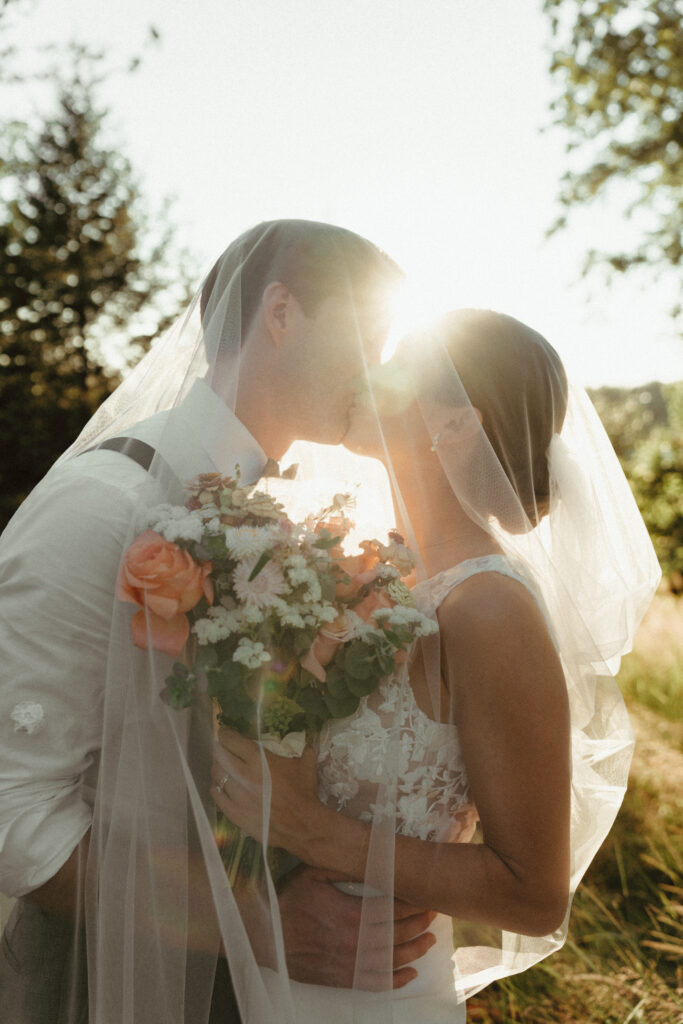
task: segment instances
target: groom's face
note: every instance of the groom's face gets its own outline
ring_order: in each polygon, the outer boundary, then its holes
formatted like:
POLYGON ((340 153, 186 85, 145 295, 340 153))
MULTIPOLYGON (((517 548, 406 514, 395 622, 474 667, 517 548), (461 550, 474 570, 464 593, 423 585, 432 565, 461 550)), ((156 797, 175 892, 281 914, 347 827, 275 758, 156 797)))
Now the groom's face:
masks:
POLYGON ((302 314, 298 323, 297 356, 296 360, 301 402, 298 415, 301 425, 299 436, 313 441, 334 444, 339 442, 348 428, 350 410, 355 398, 358 380, 364 377, 367 366, 379 363, 389 327, 390 319, 386 296, 369 294, 357 303, 331 296, 322 300, 309 318, 302 314))

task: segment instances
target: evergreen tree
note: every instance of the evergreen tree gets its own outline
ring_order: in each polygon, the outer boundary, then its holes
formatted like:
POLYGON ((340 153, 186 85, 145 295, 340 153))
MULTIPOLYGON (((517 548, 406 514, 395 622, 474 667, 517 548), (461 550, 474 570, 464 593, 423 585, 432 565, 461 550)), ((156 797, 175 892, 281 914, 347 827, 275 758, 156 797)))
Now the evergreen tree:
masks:
POLYGON ((10 197, 0 204, 0 343, 0 527, 60 453, 73 440, 96 407, 117 383, 117 374, 108 365, 109 354, 102 340, 125 337, 127 362, 131 362, 171 320, 188 295, 187 272, 183 255, 171 266, 172 228, 151 231, 128 159, 102 144, 104 113, 94 108, 94 77, 82 73, 83 65, 92 66, 82 55, 73 78, 59 84, 56 114, 37 128, 15 124, 7 135, 7 150, 0 160, 0 195, 10 197))

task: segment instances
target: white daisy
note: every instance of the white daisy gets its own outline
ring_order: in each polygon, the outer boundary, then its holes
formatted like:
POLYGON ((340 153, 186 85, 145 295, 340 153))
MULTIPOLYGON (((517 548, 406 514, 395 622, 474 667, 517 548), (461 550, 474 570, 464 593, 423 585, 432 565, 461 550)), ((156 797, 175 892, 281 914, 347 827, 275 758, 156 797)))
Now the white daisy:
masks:
POLYGON ((249 580, 257 562, 257 558, 252 558, 238 563, 233 573, 233 584, 235 592, 240 601, 248 607, 263 609, 274 604, 277 598, 288 591, 288 587, 282 572, 278 566, 271 561, 267 562, 254 578, 249 580))
POLYGON ((225 538, 226 546, 233 557, 239 560, 249 559, 258 557, 269 547, 273 540, 273 532, 271 527, 264 527, 244 526, 234 527, 228 526, 225 530, 225 538))

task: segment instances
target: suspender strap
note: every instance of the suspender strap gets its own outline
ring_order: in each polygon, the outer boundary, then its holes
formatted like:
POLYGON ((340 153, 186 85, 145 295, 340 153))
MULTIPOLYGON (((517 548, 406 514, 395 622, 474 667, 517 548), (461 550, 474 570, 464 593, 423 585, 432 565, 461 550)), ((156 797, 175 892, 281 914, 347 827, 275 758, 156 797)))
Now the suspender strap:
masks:
POLYGON ((121 452, 139 464, 144 470, 148 471, 157 452, 152 446, 138 439, 129 437, 114 437, 103 441, 87 451, 106 449, 121 452))

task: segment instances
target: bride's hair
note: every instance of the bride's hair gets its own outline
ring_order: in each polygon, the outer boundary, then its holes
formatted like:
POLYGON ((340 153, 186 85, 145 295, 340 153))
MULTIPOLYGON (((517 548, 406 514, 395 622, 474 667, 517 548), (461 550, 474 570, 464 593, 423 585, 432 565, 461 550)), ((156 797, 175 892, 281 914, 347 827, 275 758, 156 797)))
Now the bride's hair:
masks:
POLYGON ((307 316, 312 316, 321 301, 330 296, 352 296, 357 303, 377 289, 395 287, 403 277, 403 271, 387 254, 372 242, 344 228, 318 222, 302 220, 278 220, 258 224, 238 237, 219 258, 208 275, 202 288, 200 303, 202 321, 210 308, 216 281, 227 282, 239 267, 240 271, 241 320, 243 338, 252 320, 264 290, 269 283, 276 281, 283 283, 296 298, 307 316))
MULTIPOLYGON (((456 369, 470 401, 481 413, 483 428, 530 522, 535 526, 548 511, 550 498, 549 470, 547 452, 553 434, 560 431, 565 417, 568 393, 566 373, 558 354, 542 335, 510 316, 488 310, 462 309, 445 314, 437 323, 437 331, 456 369)), ((452 402, 439 380, 429 383, 430 397, 446 406, 452 402)))

